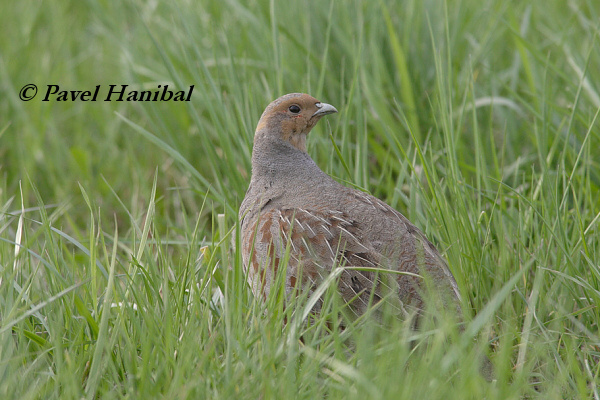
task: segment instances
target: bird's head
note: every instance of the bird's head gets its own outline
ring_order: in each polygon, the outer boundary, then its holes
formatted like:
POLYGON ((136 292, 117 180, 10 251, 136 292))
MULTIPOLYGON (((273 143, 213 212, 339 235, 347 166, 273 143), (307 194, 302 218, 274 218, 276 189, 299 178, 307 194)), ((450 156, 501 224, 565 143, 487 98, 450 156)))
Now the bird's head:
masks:
POLYGON ((283 96, 275 100, 267 106, 258 123, 256 131, 255 140, 264 140, 281 139, 289 143, 293 146, 302 151, 306 152, 306 136, 322 116, 337 112, 337 109, 331 105, 319 101, 313 97, 307 94, 297 93, 292 93, 283 96))

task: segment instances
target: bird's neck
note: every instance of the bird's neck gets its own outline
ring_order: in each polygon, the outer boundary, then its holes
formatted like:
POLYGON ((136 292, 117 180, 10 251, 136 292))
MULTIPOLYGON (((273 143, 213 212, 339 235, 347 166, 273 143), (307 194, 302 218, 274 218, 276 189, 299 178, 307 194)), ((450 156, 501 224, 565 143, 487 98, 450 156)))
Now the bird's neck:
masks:
POLYGON ((257 132, 254 143, 252 159, 252 181, 262 186, 273 184, 270 182, 286 182, 289 184, 298 178, 305 179, 316 174, 324 174, 306 152, 300 150, 291 144, 281 138, 269 136, 257 132))

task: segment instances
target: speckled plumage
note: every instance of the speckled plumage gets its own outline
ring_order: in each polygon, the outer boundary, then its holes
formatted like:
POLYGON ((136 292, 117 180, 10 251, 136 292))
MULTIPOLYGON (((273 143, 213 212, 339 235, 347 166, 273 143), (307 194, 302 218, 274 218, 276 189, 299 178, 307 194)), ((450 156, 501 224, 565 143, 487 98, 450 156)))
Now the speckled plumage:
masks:
POLYGON ((336 112, 335 108, 306 94, 293 93, 280 97, 267 107, 258 124, 254 140, 251 183, 239 211, 243 262, 247 270, 249 282, 256 296, 267 297, 275 273, 285 273, 286 292, 291 293, 294 287, 313 291, 335 266, 346 266, 339 279, 338 290, 355 315, 363 315, 368 305, 392 294, 397 297, 398 306, 404 314, 417 314, 424 306, 421 296, 425 281, 430 282, 435 290, 444 293, 445 308, 450 306, 458 310, 460 297, 455 280, 445 262, 431 242, 403 215, 382 201, 368 194, 339 184, 321 170, 306 152, 305 142, 307 135, 322 116, 336 112), (403 272, 407 274, 377 272, 363 268, 378 268, 403 272), (290 254, 286 270, 282 271, 286 249, 289 245, 290 254))

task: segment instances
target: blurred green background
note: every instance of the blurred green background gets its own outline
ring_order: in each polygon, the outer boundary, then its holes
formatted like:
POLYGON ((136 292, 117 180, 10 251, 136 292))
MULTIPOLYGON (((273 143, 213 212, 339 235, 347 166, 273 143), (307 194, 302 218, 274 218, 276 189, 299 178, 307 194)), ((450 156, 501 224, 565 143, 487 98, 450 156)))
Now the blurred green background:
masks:
MULTIPOLYGON (((3 398, 138 397, 152 393, 167 397, 337 397, 445 396, 445 381, 475 397, 598 398, 600 267, 600 130, 597 119, 600 102, 600 6, 596 0, 568 1, 351 1, 109 1, 95 0, 54 2, 25 0, 0 4, 0 328, 1 341, 0 390, 3 398), (230 272, 242 269, 229 238, 248 183, 253 131, 268 102, 287 92, 306 92, 337 107, 340 113, 323 120, 309 137, 308 151, 322 169, 344 183, 361 187, 389 203, 422 228, 446 256, 464 295, 467 315, 481 316, 472 331, 488 339, 499 373, 497 385, 486 389, 473 383, 477 373, 459 379, 442 367, 435 380, 424 361, 408 361, 411 369, 399 387, 397 378, 379 381, 387 364, 376 358, 361 359, 360 350, 349 358, 334 345, 316 350, 357 370, 345 375, 336 363, 298 371, 295 379, 281 380, 271 358, 252 360, 255 345, 265 333, 256 323, 265 313, 242 308, 254 303, 245 285, 230 272), (130 90, 155 90, 159 84, 182 90, 195 86, 191 102, 41 102, 46 85, 57 84, 63 90, 93 90, 96 85, 127 84, 130 90), (105 299, 146 305, 156 312, 129 326, 107 317, 105 299), (186 349, 201 348, 209 336, 226 344, 209 349, 205 358, 172 356, 183 348, 164 337, 179 337, 183 319, 198 323, 186 349), (211 282, 190 311, 182 303, 200 281, 211 282), (165 348, 164 354, 123 362, 123 353, 165 348), (39 87, 38 97, 25 103, 17 97, 22 86, 33 83, 39 87), (247 310, 243 321, 224 323, 236 318, 235 306, 247 310), (178 294, 168 306, 165 284, 178 294), (233 290, 245 295, 241 305, 229 297, 233 290), (117 276, 114 291, 107 282, 111 268, 117 276), (203 321, 209 307, 215 320, 203 321), (171 306, 180 310, 169 323, 171 306), (211 299, 215 293, 225 293, 216 304, 211 299), (251 368, 265 372, 249 378, 251 368)), ((264 342, 288 368, 303 364, 298 358, 279 353, 264 342)), ((466 367, 469 362, 450 357, 449 365, 466 367)), ((133 320, 137 314, 120 314, 118 318, 133 320)))

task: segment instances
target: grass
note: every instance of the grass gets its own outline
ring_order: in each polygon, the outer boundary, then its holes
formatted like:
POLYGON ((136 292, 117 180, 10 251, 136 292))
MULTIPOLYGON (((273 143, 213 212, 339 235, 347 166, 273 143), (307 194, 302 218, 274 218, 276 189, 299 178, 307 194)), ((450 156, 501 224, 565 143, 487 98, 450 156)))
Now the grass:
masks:
POLYGON ((243 2, 239 1, 107 2, 98 0, 54 2, 25 1, 0 5, 0 159, 0 397, 8 399, 131 398, 491 398, 600 398, 600 149, 600 86, 599 6, 593 1, 417 1, 243 2), (322 121, 309 136, 309 153, 324 170, 342 182, 364 188, 402 212, 426 233, 445 255, 462 291, 467 324, 463 335, 450 323, 442 323, 415 334, 403 322, 391 318, 382 326, 358 321, 341 330, 340 304, 331 285, 323 285, 324 313, 318 318, 304 318, 313 299, 301 296, 284 307, 282 291, 275 291, 264 303, 254 299, 244 279, 240 255, 234 249, 237 210, 248 184, 253 130, 263 109, 274 97, 301 90, 336 106, 341 112, 322 121), (196 85, 191 103, 62 102, 18 99, 21 86, 60 84, 62 90, 89 90, 97 85, 126 84, 141 90, 164 84, 182 89, 196 85), (478 375, 475 358, 483 350, 495 364, 497 380, 488 384, 478 375))

